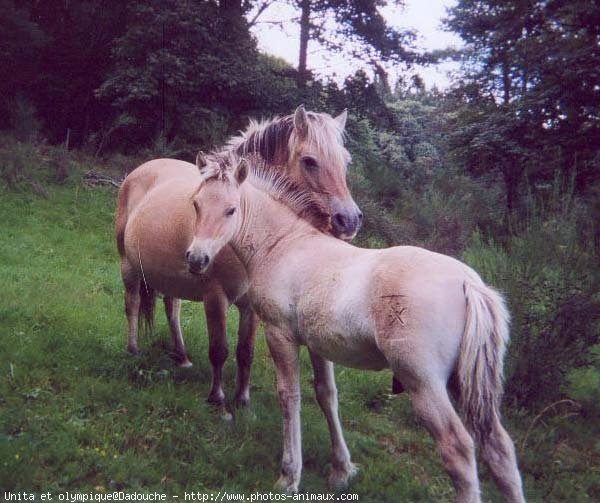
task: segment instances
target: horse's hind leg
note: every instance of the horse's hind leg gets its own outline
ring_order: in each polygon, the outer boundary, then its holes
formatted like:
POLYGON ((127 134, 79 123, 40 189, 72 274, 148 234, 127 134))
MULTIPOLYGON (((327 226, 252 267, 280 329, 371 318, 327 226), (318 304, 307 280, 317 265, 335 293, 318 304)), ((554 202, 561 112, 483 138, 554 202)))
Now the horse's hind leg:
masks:
POLYGON ((474 442, 452 406, 444 383, 432 384, 418 384, 411 393, 414 409, 436 441, 445 468, 451 477, 457 493, 457 503, 477 503, 481 502, 475 457, 474 442))
POLYGON ((203 300, 206 316, 209 340, 209 357, 213 369, 211 390, 208 399, 209 403, 217 405, 224 405, 225 401, 225 396, 222 387, 222 370, 228 355, 228 348, 226 332, 226 314, 229 303, 227 298, 222 291, 211 291, 205 295, 203 300))
POLYGON ((501 424, 499 418, 495 417, 493 422, 491 430, 488 434, 485 434, 481 440, 481 450, 483 459, 489 467, 496 482, 506 501, 512 503, 521 503, 525 501, 513 443, 508 434, 501 424))
POLYGON ((125 290, 124 297, 125 312, 128 322, 128 338, 127 349, 131 354, 135 355, 139 354, 138 341, 138 323, 141 298, 140 293, 140 279, 126 260, 122 260, 121 265, 121 272, 125 290))
POLYGON ((247 299, 245 297, 235 305, 238 307, 240 317, 239 321, 238 340, 236 351, 236 356, 238 369, 237 378, 237 388, 235 398, 236 405, 240 406, 244 406, 248 405, 250 399, 249 394, 250 371, 253 358, 255 337, 257 328, 258 320, 257 316, 252 309, 247 299))
POLYGON ((166 314, 170 329, 171 337, 178 366, 183 367, 191 367, 192 364, 188 357, 183 338, 180 321, 181 299, 176 298, 174 297, 164 296, 163 300, 166 314))
POLYGON ((331 438, 332 452, 332 471, 329 478, 329 486, 335 489, 346 488, 350 478, 357 473, 357 469, 350 459, 350 454, 344 439, 338 411, 338 401, 333 364, 310 350, 310 355, 314 373, 314 386, 317 399, 327 421, 331 438))
POLYGON ((300 384, 299 346, 295 341, 292 334, 287 331, 272 326, 268 326, 264 328, 268 345, 275 365, 278 395, 283 417, 283 448, 281 474, 275 485, 278 490, 282 490, 288 493, 296 493, 300 482, 302 467, 300 410, 301 399, 300 384))

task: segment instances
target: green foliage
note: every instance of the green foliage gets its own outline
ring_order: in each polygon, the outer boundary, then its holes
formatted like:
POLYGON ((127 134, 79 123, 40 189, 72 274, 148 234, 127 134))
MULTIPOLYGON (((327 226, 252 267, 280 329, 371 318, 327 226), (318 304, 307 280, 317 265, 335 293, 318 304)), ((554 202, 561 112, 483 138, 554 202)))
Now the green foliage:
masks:
POLYGON ((516 235, 508 236, 504 246, 486 241, 477 233, 463 257, 485 280, 505 293, 513 316, 512 339, 509 357, 507 392, 508 398, 528 407, 560 398, 567 372, 588 364, 588 348, 600 340, 600 300, 598 289, 600 275, 593 243, 585 237, 590 235, 583 230, 590 225, 588 209, 580 206, 570 206, 561 215, 547 214, 539 208, 530 217, 525 227, 516 235))
POLYGON ((589 353, 590 364, 586 367, 574 369, 568 372, 567 377, 567 384, 566 391, 569 396, 578 401, 583 405, 585 411, 591 416, 597 418, 600 414, 600 343, 589 348, 588 355, 589 353))

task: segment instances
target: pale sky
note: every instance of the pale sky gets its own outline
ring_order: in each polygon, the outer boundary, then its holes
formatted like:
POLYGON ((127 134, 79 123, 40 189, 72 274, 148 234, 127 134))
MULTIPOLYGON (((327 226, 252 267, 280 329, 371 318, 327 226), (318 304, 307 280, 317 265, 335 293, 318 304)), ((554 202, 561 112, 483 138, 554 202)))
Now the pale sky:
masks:
MULTIPOLYGON (((417 47, 423 49, 442 49, 449 46, 460 47, 461 41, 457 35, 441 30, 441 20, 446 14, 446 9, 455 5, 457 0, 406 0, 404 10, 389 6, 380 10, 390 25, 400 28, 413 28, 418 34, 417 47)), ((260 50, 282 58, 297 67, 299 48, 299 27, 297 22, 286 22, 282 28, 272 22, 287 21, 299 14, 285 2, 277 2, 269 7, 261 16, 258 23, 252 30, 258 41, 260 50)), ((328 53, 313 41, 309 42, 308 67, 322 77, 331 76, 340 83, 362 65, 358 62, 345 60, 343 56, 328 53)), ((428 89, 435 85, 441 89, 447 88, 450 82, 447 72, 458 69, 456 63, 446 63, 435 67, 416 67, 415 71, 422 76, 428 89)), ((390 77, 394 80, 394 72, 391 68, 390 77)), ((255 14, 250 12, 250 18, 255 14)))

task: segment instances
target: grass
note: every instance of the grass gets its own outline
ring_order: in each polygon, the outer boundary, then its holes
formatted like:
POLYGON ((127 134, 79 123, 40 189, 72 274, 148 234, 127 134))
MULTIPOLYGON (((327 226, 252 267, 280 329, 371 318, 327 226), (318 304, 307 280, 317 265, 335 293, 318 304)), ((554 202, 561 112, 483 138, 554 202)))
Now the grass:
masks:
MULTIPOLYGON (((205 402, 210 382, 205 321, 199 304, 183 303, 182 326, 194 365, 193 369, 177 369, 168 357, 168 328, 159 309, 155 334, 141 339, 142 356, 134 359, 125 352, 125 319, 122 308, 122 288, 112 230, 115 191, 75 184, 52 188, 48 199, 0 188, 0 463, 0 491, 158 491, 173 495, 188 491, 270 491, 278 473, 281 449, 281 419, 276 395, 274 373, 262 334, 258 338, 252 377, 252 404, 227 423, 205 402)), ((348 490, 359 495, 361 502, 416 501, 453 502, 454 492, 429 436, 414 418, 407 396, 390 397, 391 373, 367 373, 340 367, 336 369, 342 419, 349 447, 361 470, 348 490)), ((600 444, 575 418, 553 413, 539 420, 531 431, 521 460, 528 501, 592 501, 600 499, 600 444)), ((329 465, 329 439, 326 424, 313 396, 309 362, 303 353, 303 407, 302 416, 304 467, 301 491, 324 492, 329 465)), ((523 411, 510 411, 508 425, 517 445, 521 444, 533 417, 523 411)), ((235 363, 230 357, 224 373, 228 398, 234 394, 235 363)), ((485 469, 481 469, 485 501, 500 501, 485 469)), ((229 334, 236 334, 237 314, 232 310, 229 317, 229 334)))

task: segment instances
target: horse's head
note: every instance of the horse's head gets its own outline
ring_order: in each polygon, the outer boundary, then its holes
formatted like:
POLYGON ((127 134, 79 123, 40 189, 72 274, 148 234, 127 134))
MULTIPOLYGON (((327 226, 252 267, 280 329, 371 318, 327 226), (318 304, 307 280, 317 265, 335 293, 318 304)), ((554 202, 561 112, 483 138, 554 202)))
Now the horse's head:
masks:
POLYGON ((287 165, 287 175, 298 184, 323 198, 330 210, 332 234, 336 237, 349 241, 355 237, 361 226, 363 215, 351 195, 346 182, 347 166, 351 158, 343 143, 344 132, 347 116, 346 110, 334 118, 324 113, 306 112, 303 106, 299 106, 293 116, 293 130, 289 139, 289 155, 287 165))
POLYGON ((197 164, 203 179, 192 197, 196 218, 193 241, 187 250, 185 256, 190 273, 199 274, 206 272, 211 264, 213 259, 232 238, 239 226, 240 186, 247 177, 249 168, 245 160, 240 160, 234 170, 221 159, 206 158, 200 153, 197 158, 197 164))

